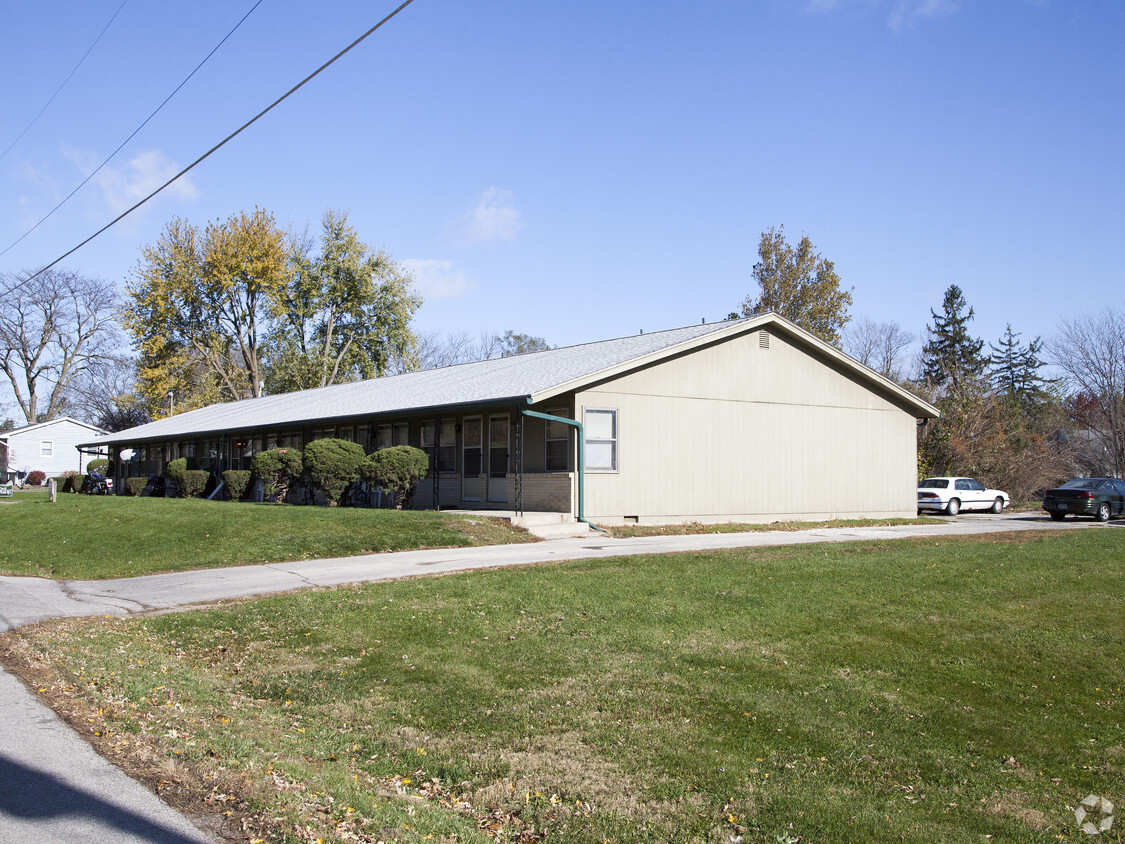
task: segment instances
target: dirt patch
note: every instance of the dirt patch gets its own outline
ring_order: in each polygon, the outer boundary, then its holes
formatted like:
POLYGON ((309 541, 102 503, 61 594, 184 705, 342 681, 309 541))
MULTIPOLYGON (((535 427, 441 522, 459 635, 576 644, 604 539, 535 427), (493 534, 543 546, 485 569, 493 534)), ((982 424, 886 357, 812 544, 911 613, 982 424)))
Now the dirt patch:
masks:
POLYGON ((1029 806, 1030 798, 1025 792, 997 792, 992 794, 986 802, 986 811, 990 814, 1014 818, 1022 822, 1027 828, 1037 831, 1042 830, 1051 825, 1051 819, 1043 812, 1029 806))

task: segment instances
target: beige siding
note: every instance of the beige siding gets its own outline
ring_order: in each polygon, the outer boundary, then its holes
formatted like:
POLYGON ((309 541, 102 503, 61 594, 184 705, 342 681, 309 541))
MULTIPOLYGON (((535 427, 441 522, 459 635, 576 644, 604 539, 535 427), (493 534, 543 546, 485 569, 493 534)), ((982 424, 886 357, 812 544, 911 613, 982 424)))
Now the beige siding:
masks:
POLYGON ((618 472, 586 474, 587 516, 611 522, 635 515, 641 521, 804 519, 915 514, 915 419, 910 413, 778 335, 771 335, 768 349, 759 348, 759 334, 755 332, 622 377, 580 393, 575 399, 581 408, 613 408, 618 410, 618 472))

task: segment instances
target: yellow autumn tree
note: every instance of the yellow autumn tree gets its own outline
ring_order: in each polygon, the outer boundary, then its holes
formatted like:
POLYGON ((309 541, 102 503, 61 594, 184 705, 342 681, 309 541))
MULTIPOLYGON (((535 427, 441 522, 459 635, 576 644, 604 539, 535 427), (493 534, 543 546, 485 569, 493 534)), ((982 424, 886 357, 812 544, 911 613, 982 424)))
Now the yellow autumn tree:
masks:
POLYGON ((156 243, 145 247, 127 288, 129 299, 123 322, 133 336, 139 353, 137 392, 143 396, 154 419, 168 414, 170 392, 175 395, 175 409, 181 411, 220 401, 260 396, 264 378, 262 351, 271 301, 287 283, 290 271, 283 235, 270 212, 257 208, 251 213, 243 212, 207 226, 203 231, 179 218, 169 223, 156 243))

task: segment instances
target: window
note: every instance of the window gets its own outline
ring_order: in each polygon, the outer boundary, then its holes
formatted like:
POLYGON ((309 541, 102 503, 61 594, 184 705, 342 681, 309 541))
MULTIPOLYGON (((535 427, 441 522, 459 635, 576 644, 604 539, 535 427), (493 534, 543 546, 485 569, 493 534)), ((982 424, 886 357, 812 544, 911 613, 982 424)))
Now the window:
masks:
MULTIPOLYGON (((558 471, 566 472, 568 468, 569 442, 569 432, 570 426, 560 422, 545 421, 545 470, 549 472, 558 471)), ((549 415, 564 417, 570 417, 566 409, 548 410, 549 415)))
POLYGON ((376 431, 375 444, 375 450, 381 450, 392 446, 392 426, 388 424, 377 425, 376 431))
POLYGON ((595 471, 617 471, 618 466, 617 451, 617 411, 606 409, 586 409, 584 413, 585 447, 585 469, 595 471))
POLYGON ((409 445, 409 424, 404 422, 402 423, 395 423, 393 427, 393 443, 397 446, 404 446, 409 445))
POLYGON ((436 467, 439 472, 451 472, 455 470, 455 424, 453 420, 443 420, 440 425, 439 440, 435 447, 434 437, 435 425, 433 421, 423 422, 421 426, 421 439, 422 449, 430 456, 430 466, 431 470, 436 467))
POLYGON ((40 457, 53 457, 53 441, 41 441, 40 452, 40 457))

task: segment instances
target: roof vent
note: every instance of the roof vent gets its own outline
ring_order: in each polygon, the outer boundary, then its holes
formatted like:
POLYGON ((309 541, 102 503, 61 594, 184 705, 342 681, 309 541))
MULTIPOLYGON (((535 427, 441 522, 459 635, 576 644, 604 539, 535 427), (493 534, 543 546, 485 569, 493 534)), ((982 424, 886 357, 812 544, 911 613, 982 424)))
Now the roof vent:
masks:
POLYGON ((769 349, 770 345, 770 336, 768 330, 762 329, 759 334, 759 349, 769 349))

